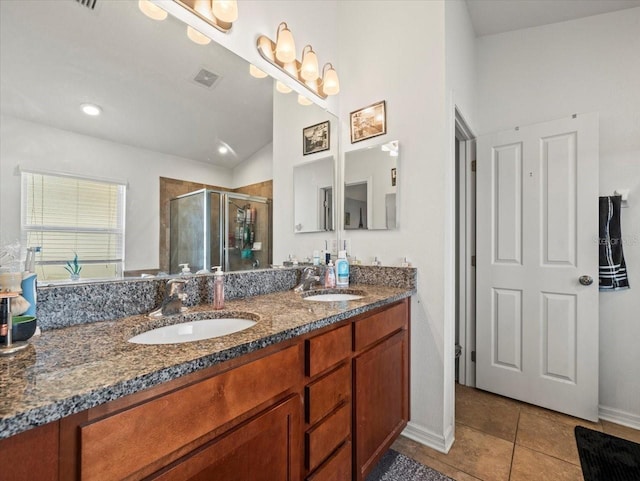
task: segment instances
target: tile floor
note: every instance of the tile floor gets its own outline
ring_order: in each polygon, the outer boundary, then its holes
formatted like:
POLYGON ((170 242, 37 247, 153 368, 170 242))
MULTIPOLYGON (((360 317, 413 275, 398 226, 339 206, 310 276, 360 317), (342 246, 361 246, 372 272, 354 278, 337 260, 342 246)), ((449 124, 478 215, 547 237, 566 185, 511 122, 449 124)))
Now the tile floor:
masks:
POLYGON ((458 481, 583 481, 573 430, 576 425, 581 425, 640 443, 640 431, 605 421, 593 423, 464 386, 456 385, 456 419, 455 444, 446 455, 401 436, 394 444, 392 448, 458 481))

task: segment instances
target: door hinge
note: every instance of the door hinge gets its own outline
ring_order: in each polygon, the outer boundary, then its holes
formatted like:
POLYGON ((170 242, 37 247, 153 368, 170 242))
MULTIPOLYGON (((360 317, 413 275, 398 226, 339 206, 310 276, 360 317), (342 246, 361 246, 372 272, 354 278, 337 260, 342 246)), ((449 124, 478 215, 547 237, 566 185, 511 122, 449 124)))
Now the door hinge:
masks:
POLYGON ((472 172, 476 172, 476 160, 473 160, 471 163, 471 170, 472 172))
POLYGON ((471 257, 471 266, 474 267, 476 266, 476 256, 474 255, 472 256, 471 257))
POLYGON ((474 349, 471 353, 471 360, 472 362, 476 362, 476 352, 474 349))

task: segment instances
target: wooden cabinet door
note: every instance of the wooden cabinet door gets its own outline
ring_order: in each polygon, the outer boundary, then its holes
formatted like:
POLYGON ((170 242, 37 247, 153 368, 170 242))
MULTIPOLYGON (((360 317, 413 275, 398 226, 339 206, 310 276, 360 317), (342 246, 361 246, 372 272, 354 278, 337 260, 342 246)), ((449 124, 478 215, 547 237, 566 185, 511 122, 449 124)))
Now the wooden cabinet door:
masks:
POLYGON ((236 428, 229 433, 203 446, 150 478, 157 481, 297 481, 301 478, 301 457, 302 451, 300 439, 301 406, 302 401, 296 394, 236 428))
POLYGON ((404 428, 408 420, 408 354, 407 331, 402 331, 353 359, 354 391, 353 395, 354 411, 354 443, 355 447, 354 480, 363 480, 388 447, 404 428))

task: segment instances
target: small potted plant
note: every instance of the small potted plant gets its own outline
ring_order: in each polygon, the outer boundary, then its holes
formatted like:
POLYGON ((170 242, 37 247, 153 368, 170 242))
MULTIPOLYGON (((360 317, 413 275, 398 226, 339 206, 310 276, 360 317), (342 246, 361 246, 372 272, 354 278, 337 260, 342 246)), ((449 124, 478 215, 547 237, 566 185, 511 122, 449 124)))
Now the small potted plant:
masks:
POLYGON ((82 269, 79 262, 77 253, 75 253, 73 261, 67 261, 65 268, 70 275, 70 279, 73 281, 77 281, 80 277, 80 273, 82 269))

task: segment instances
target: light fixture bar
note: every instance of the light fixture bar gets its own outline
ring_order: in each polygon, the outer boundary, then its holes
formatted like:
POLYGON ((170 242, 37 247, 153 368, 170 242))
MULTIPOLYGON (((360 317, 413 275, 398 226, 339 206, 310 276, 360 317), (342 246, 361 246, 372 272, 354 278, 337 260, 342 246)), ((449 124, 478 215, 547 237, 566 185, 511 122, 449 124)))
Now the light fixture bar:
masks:
POLYGON ((278 58, 274 55, 276 44, 266 36, 262 35, 258 37, 256 45, 258 51, 262 57, 271 64, 277 67, 313 94, 323 99, 327 99, 327 95, 323 90, 321 78, 318 78, 318 86, 317 91, 310 87, 300 75, 301 67, 301 62, 295 59, 291 62, 285 63, 277 59, 278 58), (295 72, 293 67, 295 64, 295 72))
MULTIPOLYGON (((228 21, 224 21, 215 16, 213 12, 209 15, 204 15, 195 9, 195 5, 199 0, 172 0, 177 4, 191 12, 201 19, 221 32, 226 33, 231 29, 233 22, 228 21)), ((234 14, 237 18, 237 5, 228 8, 234 8, 234 14)), ((229 0, 224 3, 235 4, 235 0, 229 0)))

